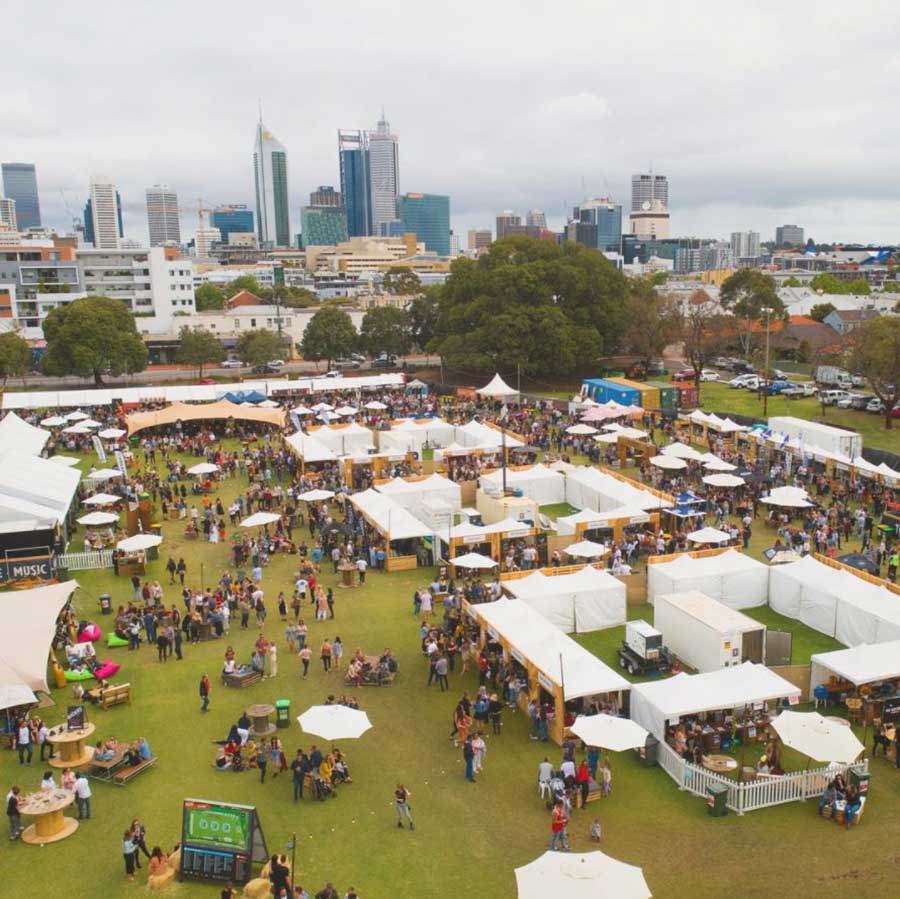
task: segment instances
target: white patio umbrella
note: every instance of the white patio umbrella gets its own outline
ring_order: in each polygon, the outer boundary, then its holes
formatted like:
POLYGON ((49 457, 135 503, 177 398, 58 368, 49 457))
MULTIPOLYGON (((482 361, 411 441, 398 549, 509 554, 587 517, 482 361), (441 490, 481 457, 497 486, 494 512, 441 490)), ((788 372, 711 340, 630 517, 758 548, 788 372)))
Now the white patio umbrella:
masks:
POLYGON ((215 464, 203 462, 205 463, 199 463, 187 469, 187 473, 193 475, 200 475, 211 474, 219 471, 219 466, 215 464))
POLYGON ((679 470, 687 468, 687 463, 682 459, 674 456, 658 455, 650 458, 650 463, 656 467, 667 470, 679 470))
POLYGON ((716 459, 711 459, 703 464, 704 470, 712 472, 732 472, 738 467, 721 459, 715 458, 716 459))
POLYGON ((127 552, 132 552, 147 549, 158 546, 162 543, 162 537, 151 534, 145 534, 137 534, 119 541, 117 544, 117 549, 127 552))
POLYGON ((372 411, 382 411, 387 409, 389 407, 384 403, 377 400, 373 400, 368 402, 363 407, 372 411))
POLYGON ((98 432, 98 436, 104 439, 118 439, 124 436, 127 432, 126 430, 117 428, 107 428, 98 432))
POLYGON ((299 416, 303 416, 310 415, 314 414, 312 410, 302 404, 297 404, 299 405, 294 406, 291 411, 299 416))
POLYGON ((608 548, 603 544, 588 540, 584 540, 579 542, 572 544, 564 549, 567 554, 581 558, 598 558, 604 555, 608 552, 608 548))
POLYGON ((582 435, 586 436, 590 435, 597 434, 598 430, 587 424, 580 423, 566 428, 566 433, 570 435, 582 435))
POLYGON ((457 557, 451 560, 451 564, 459 567, 471 569, 489 569, 497 566, 497 562, 487 556, 474 552, 470 552, 457 557))
POLYGON ((305 502, 315 502, 328 500, 334 497, 334 493, 328 490, 315 488, 298 495, 298 499, 305 502))
POLYGON ((94 470, 84 477, 87 480, 103 481, 121 477, 124 475, 119 469, 106 468, 102 469, 94 470))
POLYGON ((703 457, 700 453, 688 445, 679 442, 675 442, 663 447, 660 451, 662 455, 683 459, 694 461, 702 461, 703 457))
POLYGON ((88 419, 89 417, 87 414, 79 410, 77 410, 65 416, 65 420, 72 422, 82 421, 88 419))
POLYGON ((67 467, 73 467, 78 465, 80 461, 79 458, 57 454, 50 457, 48 461, 52 462, 55 464, 67 467))
POLYGON ((736 475, 725 473, 715 474, 703 477, 702 482, 710 486, 724 488, 737 487, 745 485, 744 479, 736 475))
POLYGON ((98 428, 102 428, 102 423, 101 423, 89 418, 86 418, 80 422, 80 425, 85 428, 91 429, 98 428))
POLYGON ((344 405, 339 407, 335 410, 336 414, 340 416, 350 416, 358 414, 359 410, 349 405, 344 405))
POLYGON ((81 502, 85 505, 95 505, 100 506, 113 504, 119 502, 122 498, 115 495, 104 493, 98 493, 86 498, 81 502))
POLYGON ((93 433, 89 427, 84 427, 81 423, 77 423, 62 429, 62 433, 67 434, 86 435, 93 433))
POLYGON ((570 728, 571 732, 580 738, 586 745, 598 747, 618 752, 643 747, 649 732, 632 720, 604 714, 589 716, 579 715, 570 728))
POLYGON ((279 403, 269 399, 265 399, 267 400, 262 401, 257 404, 259 408, 278 408, 279 403))
POLYGON ((318 736, 327 741, 334 741, 344 739, 356 739, 372 727, 366 712, 335 704, 336 705, 319 705, 311 707, 297 718, 302 730, 307 733, 318 736))
POLYGON ((807 492, 801 488, 788 486, 772 489, 769 495, 761 498, 759 501, 765 504, 788 508, 808 508, 813 505, 809 500, 807 492))
POLYGON ((55 427, 63 425, 67 423, 67 418, 60 416, 51 416, 40 421, 40 425, 47 427, 55 427))
POLYGON ((820 762, 834 762, 850 764, 865 750, 863 745, 849 727, 844 724, 828 720, 815 711, 807 712, 796 712, 787 710, 780 713, 770 724, 779 736, 783 744, 810 758, 820 762))
POLYGON ((259 527, 275 523, 280 520, 281 516, 277 514, 269 512, 257 512, 240 521, 240 526, 247 528, 259 527))
POLYGON ((730 540, 730 534, 718 529, 711 527, 706 527, 687 534, 687 540, 695 543, 708 544, 719 544, 730 540))
POLYGON ((600 899, 604 897, 619 899, 651 899, 652 895, 645 879, 641 868, 621 862, 599 851, 584 853, 569 853, 548 851, 527 865, 515 869, 518 899, 547 899, 552 896, 561 899, 600 899))
POLYGON ((325 402, 320 402, 315 405, 311 407, 312 411, 317 413, 327 411, 332 411, 335 407, 325 402))
POLYGON ((92 511, 76 519, 79 523, 88 526, 100 526, 117 522, 119 517, 116 513, 97 511, 92 511))

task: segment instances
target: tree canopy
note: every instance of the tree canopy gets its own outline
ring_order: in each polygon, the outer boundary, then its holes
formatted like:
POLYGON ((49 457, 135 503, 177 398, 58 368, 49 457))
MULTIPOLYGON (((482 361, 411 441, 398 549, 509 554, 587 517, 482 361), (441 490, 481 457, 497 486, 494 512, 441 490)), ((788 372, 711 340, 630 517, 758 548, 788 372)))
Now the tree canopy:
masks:
POLYGON ((853 340, 849 358, 850 369, 865 376, 872 390, 885 406, 885 429, 891 429, 893 420, 892 413, 900 400, 900 318, 892 316, 880 316, 866 322, 863 326, 853 332, 853 340))
POLYGON ((406 296, 418 293, 421 289, 421 282, 418 276, 407 266, 391 266, 385 274, 382 283, 384 291, 393 295, 406 296))
POLYGON ((435 334, 435 329, 439 314, 441 293, 442 289, 440 285, 433 285, 426 288, 417 296, 413 299, 409 307, 409 312, 413 342, 423 352, 435 334))
POLYGON ((867 281, 861 278, 848 281, 838 279, 834 275, 827 273, 818 274, 812 278, 809 285, 813 290, 828 294, 851 295, 869 295, 871 290, 867 281))
POLYGON ((616 346, 626 323, 626 278, 599 252, 570 241, 561 245, 518 235, 494 243, 476 260, 456 259, 440 295, 440 307, 434 335, 427 348, 443 355, 451 366, 466 370, 491 371, 516 365, 529 374, 572 374, 579 366, 590 367, 605 345, 616 346))
POLYGON ((679 337, 680 325, 677 302, 668 295, 655 290, 653 280, 638 278, 629 282, 629 293, 627 303, 627 324, 622 338, 623 348, 645 359, 661 356, 666 346, 679 337))
POLYGON ((349 314, 333 306, 323 306, 313 316, 307 325, 302 338, 301 349, 305 359, 315 361, 326 360, 329 366, 332 360, 349 355, 357 345, 358 335, 349 314))
POLYGON ((198 378, 202 378, 204 365, 221 362, 225 356, 225 350, 217 336, 210 331, 201 327, 191 328, 186 326, 181 328, 179 335, 180 342, 176 357, 178 362, 195 366, 198 370, 198 378))
POLYGON ((818 322, 823 322, 828 315, 837 308, 829 302, 812 305, 808 316, 818 322))
POLYGON ((721 286, 719 300, 722 306, 731 310, 738 319, 742 321, 739 327, 739 338, 744 353, 749 356, 752 351, 752 339, 756 324, 765 320, 768 315, 770 322, 785 318, 786 313, 784 304, 777 294, 775 283, 772 277, 756 269, 742 268, 727 278, 721 286))
POLYGON ((244 332, 237 341, 236 350, 239 357, 245 364, 255 367, 263 366, 270 361, 280 358, 284 354, 286 349, 284 339, 271 330, 263 328, 244 332))
POLYGON ((31 368, 32 362, 32 351, 27 341, 16 332, 11 331, 0 334, 0 374, 4 388, 9 376, 24 376, 31 368))
POLYGON ((245 290, 259 297, 263 289, 257 279, 251 275, 241 275, 229 283, 228 288, 228 297, 231 298, 242 290, 245 290))
POLYGON ((48 315, 43 325, 47 348, 43 361, 43 369, 47 374, 60 375, 74 374, 84 377, 92 376, 97 385, 102 385, 102 375, 107 372, 115 376, 142 371, 147 365, 148 351, 137 329, 132 312, 119 300, 102 296, 88 296, 55 308, 48 315))
POLYGON ((700 373, 726 346, 732 329, 731 325, 714 300, 701 288, 692 293, 686 304, 678 307, 679 332, 683 343, 684 354, 695 373, 695 384, 700 388, 700 373))
POLYGON ((370 355, 374 356, 381 352, 401 356, 408 353, 412 344, 412 336, 410 315, 405 310, 395 307, 385 306, 373 308, 367 311, 362 321, 360 332, 360 341, 370 355))
POLYGON ((215 285, 206 282, 195 290, 195 305, 198 312, 221 310, 225 308, 226 297, 224 291, 215 285))

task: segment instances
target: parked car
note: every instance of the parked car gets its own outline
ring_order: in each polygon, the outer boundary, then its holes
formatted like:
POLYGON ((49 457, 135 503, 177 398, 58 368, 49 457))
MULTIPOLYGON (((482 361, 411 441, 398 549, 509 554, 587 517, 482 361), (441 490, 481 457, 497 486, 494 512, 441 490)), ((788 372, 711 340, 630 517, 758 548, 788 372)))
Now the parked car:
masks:
POLYGON ((836 405, 839 401, 849 397, 850 395, 847 391, 838 389, 831 389, 820 392, 820 399, 823 405, 836 405))
POLYGON ((797 398, 810 397, 815 395, 817 391, 816 386, 811 382, 806 382, 802 383, 794 383, 789 387, 781 391, 780 395, 789 398, 797 398))
POLYGON ((350 353, 350 359, 355 362, 363 363, 367 361, 367 357, 360 353, 350 353))
POLYGON ((753 374, 757 371, 751 364, 742 360, 737 360, 733 363, 732 370, 737 374, 753 374))
POLYGON ((340 371, 335 369, 331 369, 324 374, 324 378, 338 378, 342 376, 340 371))
POLYGON ((243 367, 244 363, 238 359, 226 359, 220 363, 220 367, 227 369, 235 369, 243 367))
POLYGON ((676 382, 692 381, 696 379, 696 371, 692 368, 685 368, 680 371, 673 373, 672 380, 676 382))
POLYGON ((279 371, 285 364, 284 360, 277 359, 271 360, 266 363, 266 368, 270 371, 279 371))
POLYGON ((871 413, 884 413, 885 409, 883 402, 879 398, 875 397, 868 402, 864 410, 871 413))
POLYGON ((798 386, 787 380, 773 380, 768 383, 767 391, 770 396, 775 395, 780 395, 786 390, 798 386))
POLYGON ((757 389, 759 380, 756 375, 746 374, 741 374, 729 381, 728 386, 733 389, 742 389, 750 387, 752 389, 757 389))
POLYGON ((722 369, 731 370, 732 366, 732 361, 726 357, 719 356, 713 361, 713 365, 717 367, 722 369))
POLYGON ((701 369, 700 380, 701 382, 718 381, 719 375, 717 371, 710 369, 701 369))
POLYGON ((872 394, 856 394, 851 397, 850 408, 862 411, 865 410, 870 401, 875 398, 872 394))

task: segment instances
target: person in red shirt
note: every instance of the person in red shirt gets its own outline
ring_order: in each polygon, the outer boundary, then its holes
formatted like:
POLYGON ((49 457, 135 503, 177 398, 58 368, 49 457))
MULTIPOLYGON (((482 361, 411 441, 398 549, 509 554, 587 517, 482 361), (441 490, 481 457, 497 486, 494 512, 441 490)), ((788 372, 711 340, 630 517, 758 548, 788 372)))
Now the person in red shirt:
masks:
POLYGON ((585 760, 582 760, 577 770, 575 779, 577 787, 581 790, 582 808, 587 804, 590 785, 591 775, 585 760))
POLYGON ((551 827, 552 835, 550 845, 550 850, 557 850, 568 851, 568 842, 566 830, 568 819, 564 812, 562 803, 558 802, 554 806, 551 817, 551 827))

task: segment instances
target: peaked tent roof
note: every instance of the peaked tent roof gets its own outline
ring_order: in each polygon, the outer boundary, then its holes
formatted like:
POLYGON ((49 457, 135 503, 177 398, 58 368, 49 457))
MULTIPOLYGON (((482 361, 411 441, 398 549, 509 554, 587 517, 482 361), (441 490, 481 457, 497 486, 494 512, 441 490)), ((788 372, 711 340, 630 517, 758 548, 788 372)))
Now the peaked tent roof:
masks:
POLYGON ((163 409, 133 413, 127 416, 126 420, 129 436, 145 428, 173 424, 178 421, 215 420, 230 418, 284 427, 286 413, 279 409, 263 409, 256 407, 245 407, 222 399, 212 403, 194 404, 175 402, 163 409))
POLYGON ((518 396, 520 392, 510 387, 500 376, 498 372, 487 385, 475 392, 483 396, 501 399, 501 398, 518 396))
POLYGON ((0 451, 14 450, 31 455, 39 455, 44 448, 51 435, 49 431, 33 426, 22 419, 14 412, 9 412, 0 422, 0 451))
POLYGON ((337 458, 330 448, 321 441, 302 432, 297 432, 285 438, 286 443, 307 463, 326 461, 333 461, 337 458))

